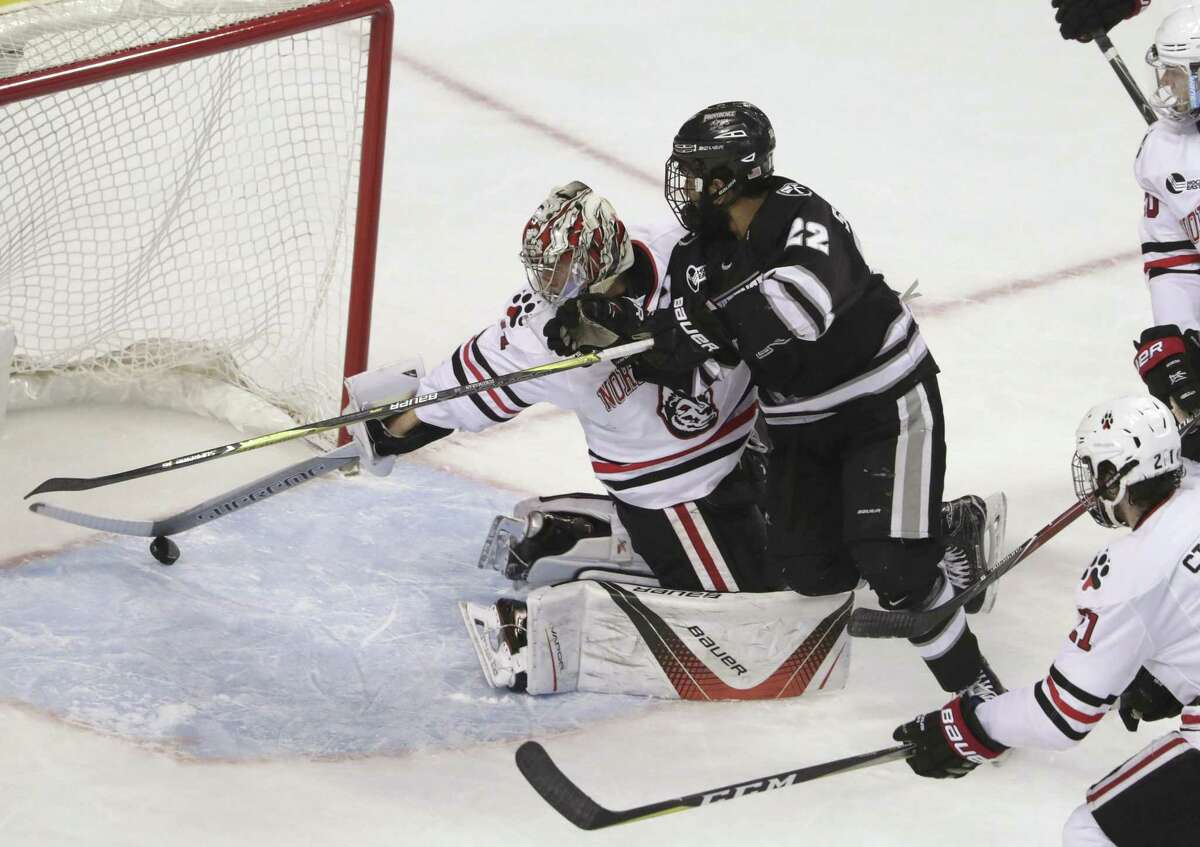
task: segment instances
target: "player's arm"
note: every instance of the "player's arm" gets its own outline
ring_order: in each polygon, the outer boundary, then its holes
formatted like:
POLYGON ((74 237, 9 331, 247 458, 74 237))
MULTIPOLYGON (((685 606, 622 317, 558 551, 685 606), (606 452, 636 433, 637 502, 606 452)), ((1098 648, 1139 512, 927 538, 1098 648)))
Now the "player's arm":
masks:
POLYGON ((1056 9, 1055 18, 1060 27, 1060 33, 1064 39, 1089 42, 1097 31, 1106 33, 1120 22, 1136 15, 1148 6, 1152 0, 1052 0, 1052 7, 1056 9))

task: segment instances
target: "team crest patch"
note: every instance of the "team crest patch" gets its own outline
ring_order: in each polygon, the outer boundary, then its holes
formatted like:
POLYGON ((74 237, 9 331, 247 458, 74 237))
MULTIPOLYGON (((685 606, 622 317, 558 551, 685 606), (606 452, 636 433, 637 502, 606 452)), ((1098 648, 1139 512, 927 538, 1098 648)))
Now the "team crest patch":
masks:
POLYGON ((1083 585, 1082 590, 1094 589, 1100 590, 1102 579, 1108 575, 1110 568, 1107 552, 1103 552, 1096 556, 1082 574, 1083 585))
POLYGON ((1102 429, 1107 430, 1111 429, 1114 419, 1111 412, 1106 412, 1102 418, 1101 423, 1102 429))
POLYGON ((506 316, 502 323, 502 328, 513 328, 524 325, 530 315, 536 308, 532 292, 523 292, 512 297, 510 304, 506 310, 506 316))
POLYGON ((804 186, 794 182, 789 182, 777 189, 776 193, 785 196, 812 196, 812 191, 804 186))
POLYGON ((711 430, 716 424, 719 412, 714 401, 712 390, 708 388, 701 397, 692 397, 661 385, 659 391, 659 415, 670 432, 677 438, 686 439, 692 438, 711 430))

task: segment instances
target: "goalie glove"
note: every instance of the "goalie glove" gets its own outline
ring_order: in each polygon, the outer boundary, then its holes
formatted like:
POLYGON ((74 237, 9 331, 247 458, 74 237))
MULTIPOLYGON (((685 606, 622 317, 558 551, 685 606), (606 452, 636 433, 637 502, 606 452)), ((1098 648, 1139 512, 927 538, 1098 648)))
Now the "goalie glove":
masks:
POLYGON ((1150 0, 1052 0, 1052 7, 1056 9, 1055 21, 1059 24, 1062 37, 1066 40, 1091 41, 1096 32, 1106 33, 1120 22, 1136 15, 1150 4, 1150 0))
POLYGON ((974 696, 954 698, 940 710, 925 714, 897 728, 893 734, 894 740, 911 745, 915 749, 906 762, 917 775, 932 778, 961 778, 980 764, 997 758, 1008 748, 989 738, 975 714, 975 709, 983 698, 974 696))
POLYGON ((649 337, 654 330, 646 323, 644 313, 636 300, 623 297, 613 298, 592 294, 584 294, 569 300, 558 308, 554 317, 547 322, 543 329, 549 349, 558 355, 567 356, 582 352, 592 352, 623 343, 649 337))
POLYGON ((1119 701, 1119 715, 1127 730, 1136 733, 1140 721, 1152 721, 1175 717, 1181 713, 1183 706, 1161 682, 1143 667, 1138 672, 1134 679, 1121 695, 1119 701))
POLYGON ((1174 404, 1190 418, 1200 412, 1200 375, 1195 366, 1200 359, 1200 337, 1194 329, 1182 334, 1177 324, 1155 326, 1144 330, 1139 341, 1134 343, 1137 351, 1134 363, 1151 394, 1168 406, 1174 404))

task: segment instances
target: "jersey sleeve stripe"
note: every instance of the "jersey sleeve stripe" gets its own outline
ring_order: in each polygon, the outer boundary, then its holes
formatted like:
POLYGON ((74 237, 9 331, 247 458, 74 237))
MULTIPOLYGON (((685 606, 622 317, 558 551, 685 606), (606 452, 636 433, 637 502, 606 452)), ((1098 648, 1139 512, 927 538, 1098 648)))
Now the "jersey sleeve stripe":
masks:
POLYGON ((1179 240, 1181 241, 1163 242, 1142 242, 1141 249, 1143 254, 1150 253, 1161 253, 1172 252, 1182 250, 1196 251, 1196 244, 1188 240, 1179 240))
POLYGON ((592 461, 593 470, 597 473, 614 474, 625 473, 659 465, 688 455, 701 450, 730 434, 753 419, 759 408, 756 401, 740 413, 735 415, 728 420, 703 442, 683 450, 664 456, 637 462, 625 463, 592 461))
MULTIPOLYGON (((1147 279, 1151 280, 1163 275, 1171 274, 1178 275, 1200 275, 1200 269, 1159 268, 1152 268, 1147 271, 1147 279)), ((1200 259, 1194 261, 1200 262, 1200 259)))
MULTIPOLYGON (((462 354, 463 348, 459 348, 451 358, 451 364, 453 372, 460 385, 466 385, 470 382, 462 366, 462 354)), ((469 399, 484 416, 497 423, 507 420, 501 417, 491 410, 480 398, 477 394, 470 394, 469 399)))
POLYGON ((779 287, 802 307, 817 326, 820 334, 825 332, 834 319, 832 299, 827 289, 814 274, 799 265, 773 268, 764 275, 764 282, 769 279, 777 280, 783 284, 779 287))
MULTIPOLYGON (((478 336, 460 348, 463 362, 476 381, 482 381, 486 378, 483 373, 475 364, 472 359, 471 350, 478 336)), ((486 393, 499 411, 509 417, 515 416, 518 412, 506 406, 494 389, 487 389, 486 393)))
MULTIPOLYGON (((470 343, 471 347, 471 351, 475 359, 492 378, 497 377, 497 373, 486 360, 478 343, 478 335, 470 343)), ((501 387, 502 393, 516 406, 520 409, 528 408, 531 404, 523 401, 508 387, 501 387)))
POLYGON ((1076 709, 1064 700, 1053 680, 1049 677, 1044 681, 1051 700, 1058 711, 1068 718, 1078 723, 1087 724, 1093 724, 1099 722, 1105 714, 1102 712, 1091 714, 1076 709))
POLYGON ((1148 272, 1152 269, 1171 268, 1191 264, 1200 263, 1200 253, 1190 253, 1190 254, 1151 260, 1144 263, 1144 271, 1148 272))
POLYGON ((1086 737, 1088 731, 1078 731, 1071 727, 1060 713, 1056 710, 1047 697, 1043 689, 1043 681, 1039 681, 1034 687, 1035 700, 1049 721, 1067 738, 1076 742, 1086 737))
POLYGON ((1049 672, 1050 679, 1061 689, 1084 704, 1100 709, 1111 705, 1117 700, 1117 695, 1112 695, 1102 698, 1087 691, 1077 686, 1068 679, 1056 666, 1052 665, 1049 672))

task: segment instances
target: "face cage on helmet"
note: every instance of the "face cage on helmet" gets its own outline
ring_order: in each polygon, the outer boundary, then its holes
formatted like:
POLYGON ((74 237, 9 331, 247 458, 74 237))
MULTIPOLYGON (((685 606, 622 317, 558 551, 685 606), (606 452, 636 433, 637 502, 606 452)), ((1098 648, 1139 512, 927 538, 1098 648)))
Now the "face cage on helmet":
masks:
POLYGON ((1183 121, 1200 114, 1200 63, 1177 64, 1164 62, 1159 56, 1156 45, 1151 45, 1146 54, 1146 63, 1152 67, 1155 74, 1156 86, 1150 97, 1153 108, 1160 117, 1174 121, 1183 121), (1186 102, 1168 77, 1173 72, 1186 75, 1186 85, 1187 93, 1186 102))
POLYGON ((522 251, 519 256, 526 271, 527 283, 532 291, 545 302, 556 306, 578 295, 593 281, 586 250, 570 249, 560 254, 552 264, 545 261, 545 254, 522 251))
POLYGON ((1072 458, 1072 472, 1074 488, 1077 498, 1087 503, 1089 513, 1096 522, 1102 526, 1113 528, 1124 525, 1116 516, 1115 508, 1127 492, 1126 477, 1138 464, 1138 460, 1131 460, 1123 468, 1115 470, 1102 484, 1098 482, 1090 458, 1080 456, 1077 452, 1072 458), (1111 496, 1104 496, 1104 492, 1111 489, 1111 496))

